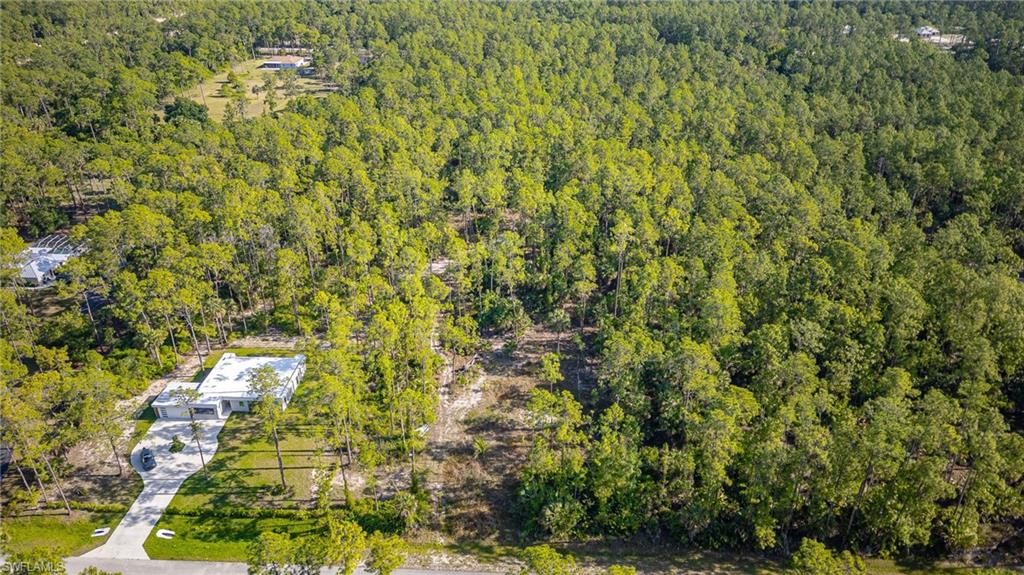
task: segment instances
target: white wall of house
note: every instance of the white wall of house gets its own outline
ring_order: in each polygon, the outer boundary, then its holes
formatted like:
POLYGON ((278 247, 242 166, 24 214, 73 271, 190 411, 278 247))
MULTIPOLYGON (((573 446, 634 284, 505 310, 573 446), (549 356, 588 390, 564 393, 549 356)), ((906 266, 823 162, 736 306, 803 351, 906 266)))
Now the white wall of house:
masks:
POLYGON ((236 412, 250 412, 250 400, 248 400, 237 398, 233 398, 229 400, 230 402, 230 407, 231 411, 236 412))
MULTIPOLYGON (((216 419, 225 417, 230 413, 231 409, 224 409, 222 403, 218 402, 209 404, 197 404, 193 405, 193 417, 198 420, 207 419, 216 419)), ((158 418, 177 419, 188 419, 189 415, 188 408, 176 406, 167 406, 153 405, 158 418)))
POLYGON ((161 406, 153 405, 157 418, 170 419, 177 419, 188 418, 187 408, 175 406, 161 406))

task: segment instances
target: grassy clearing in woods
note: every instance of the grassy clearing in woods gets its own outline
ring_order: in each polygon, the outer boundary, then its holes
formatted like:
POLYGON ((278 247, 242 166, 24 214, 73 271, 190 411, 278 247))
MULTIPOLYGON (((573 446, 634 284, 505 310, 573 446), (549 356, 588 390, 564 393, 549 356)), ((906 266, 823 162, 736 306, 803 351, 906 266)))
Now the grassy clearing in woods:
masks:
MULTIPOLYGON (((209 109, 211 118, 218 121, 223 120, 229 101, 222 93, 221 89, 227 81, 229 71, 225 70, 208 78, 198 85, 185 92, 185 96, 200 104, 205 104, 209 109)), ((264 93, 253 93, 253 89, 263 85, 263 75, 277 73, 258 69, 265 59, 259 58, 252 60, 247 60, 233 65, 231 69, 244 82, 249 99, 245 111, 245 117, 254 117, 264 113, 264 93)), ((330 86, 317 78, 299 77, 296 83, 300 94, 309 94, 320 95, 331 92, 330 86)), ((277 100, 276 109, 279 110, 285 106, 290 99, 284 92, 280 79, 277 84, 277 100)))

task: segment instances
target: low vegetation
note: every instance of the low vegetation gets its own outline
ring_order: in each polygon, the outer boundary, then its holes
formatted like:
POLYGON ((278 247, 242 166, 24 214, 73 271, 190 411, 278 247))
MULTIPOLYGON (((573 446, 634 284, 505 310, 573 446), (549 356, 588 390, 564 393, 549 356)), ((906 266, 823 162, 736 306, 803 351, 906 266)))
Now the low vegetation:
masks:
POLYGON ((99 513, 83 511, 76 511, 69 516, 65 515, 42 514, 20 517, 5 517, 0 528, 7 551, 11 553, 21 553, 43 548, 56 550, 68 555, 78 555, 98 546, 105 542, 109 534, 99 537, 91 537, 94 530, 105 527, 113 529, 123 516, 123 511, 119 513, 99 513))

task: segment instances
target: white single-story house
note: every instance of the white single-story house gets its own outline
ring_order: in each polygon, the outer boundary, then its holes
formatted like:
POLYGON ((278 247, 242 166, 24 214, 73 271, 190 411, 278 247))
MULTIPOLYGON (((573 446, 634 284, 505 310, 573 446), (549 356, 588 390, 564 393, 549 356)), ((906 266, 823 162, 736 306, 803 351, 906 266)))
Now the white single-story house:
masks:
POLYGON ((62 266, 71 258, 81 253, 81 249, 70 244, 67 236, 62 234, 55 234, 43 238, 35 242, 20 254, 21 263, 19 273, 19 281, 23 284, 31 286, 43 286, 52 282, 56 277, 56 270, 62 266))
POLYGON ((68 256, 32 253, 31 248, 23 253, 24 263, 21 267, 19 277, 20 281, 24 284, 37 287, 46 285, 52 282, 56 279, 56 270, 64 264, 68 258, 68 256))
POLYGON ((260 69, 270 70, 291 69, 296 69, 303 68, 309 65, 309 60, 304 56, 283 55, 279 56, 274 56, 266 60, 260 65, 260 69))
POLYGON ((919 37, 924 38, 929 38, 936 35, 941 34, 939 30, 931 26, 921 26, 916 29, 916 33, 919 37))
POLYGON ((194 415, 197 419, 224 419, 234 411, 249 412, 251 403, 257 399, 249 390, 249 378, 253 372, 265 366, 272 366, 282 384, 275 393, 285 409, 304 374, 306 357, 300 354, 292 357, 241 356, 228 352, 223 355, 205 378, 200 383, 179 381, 169 383, 151 405, 159 418, 176 419, 185 419, 189 417, 188 409, 192 408, 194 415), (200 393, 200 399, 186 406, 178 405, 173 392, 178 389, 195 389, 200 393))

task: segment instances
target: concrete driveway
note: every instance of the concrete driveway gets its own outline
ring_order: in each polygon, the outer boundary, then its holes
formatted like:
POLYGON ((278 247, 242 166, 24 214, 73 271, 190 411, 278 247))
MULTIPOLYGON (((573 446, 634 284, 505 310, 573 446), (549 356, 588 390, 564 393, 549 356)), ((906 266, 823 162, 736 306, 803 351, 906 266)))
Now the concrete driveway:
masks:
MULTIPOLYGON (((183 482, 191 475, 201 470, 201 462, 198 449, 191 435, 188 421, 158 419, 150 428, 146 436, 139 442, 131 456, 131 463, 143 479, 144 488, 124 517, 103 545, 86 553, 83 557, 119 559, 148 559, 143 544, 183 482), (141 450, 147 446, 153 451, 157 464, 153 470, 143 471, 140 460, 141 450), (170 453, 169 448, 175 434, 186 444, 185 449, 177 453, 170 453)), ((208 464, 218 447, 217 436, 227 420, 202 420, 202 452, 208 464)))

